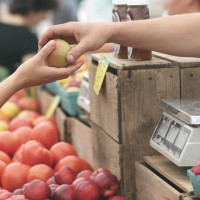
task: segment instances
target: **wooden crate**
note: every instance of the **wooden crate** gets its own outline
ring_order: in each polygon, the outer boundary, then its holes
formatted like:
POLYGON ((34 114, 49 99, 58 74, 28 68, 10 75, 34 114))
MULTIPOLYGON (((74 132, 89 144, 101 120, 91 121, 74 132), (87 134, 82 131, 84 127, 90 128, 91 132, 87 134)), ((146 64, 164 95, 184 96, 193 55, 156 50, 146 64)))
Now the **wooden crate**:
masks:
MULTIPOLYGON (((66 129, 65 131, 66 126, 65 125, 67 117, 65 113, 63 112, 61 108, 58 107, 55 111, 55 112, 53 116, 55 118, 57 126, 58 126, 60 136, 60 140, 62 141, 66 141, 66 129)), ((42 114, 45 114, 47 111, 53 100, 54 96, 45 90, 38 88, 37 91, 37 95, 40 101, 41 106, 41 110, 42 114)))
POLYGON ((145 162, 136 162, 136 178, 137 196, 137 200, 158 200, 162 197, 166 197, 171 200, 182 200, 188 198, 193 195, 193 190, 191 182, 190 182, 186 172, 187 168, 181 168, 177 166, 163 156, 146 156, 144 159, 145 162))
MULTIPOLYGON (((99 95, 98 96, 93 92, 94 79, 98 61, 101 55, 99 53, 92 56, 93 63, 90 69, 90 88, 91 110, 91 120, 103 132, 114 141, 120 145, 120 160, 121 164, 120 169, 121 177, 123 184, 123 193, 126 199, 127 200, 131 200, 135 199, 135 162, 142 159, 143 155, 153 155, 157 153, 149 145, 149 141, 162 112, 160 108, 160 99, 176 98, 180 98, 180 85, 179 68, 173 67, 171 63, 165 60, 153 57, 152 61, 142 61, 138 62, 116 59, 111 52, 111 54, 105 54, 110 62, 108 70, 99 95)), ((95 156, 104 157, 107 152, 101 152, 101 148, 95 151, 95 156)), ((101 141, 102 147, 103 149, 105 141, 101 141)), ((102 163, 99 160, 99 165, 103 165, 103 158, 102 163)), ((112 167, 114 169, 114 162, 112 167)))
POLYGON ((87 161, 94 167, 93 150, 93 145, 92 141, 93 137, 92 136, 92 132, 91 127, 88 126, 78 119, 72 117, 68 117, 66 123, 66 129, 68 141, 73 145, 77 152, 80 157, 87 161))
POLYGON ((185 99, 186 98, 195 98, 199 99, 200 97, 200 86, 199 88, 200 82, 200 58, 182 57, 173 56, 156 52, 153 52, 154 56, 164 59, 170 62, 175 66, 178 66, 180 70, 181 91, 181 98, 185 99))

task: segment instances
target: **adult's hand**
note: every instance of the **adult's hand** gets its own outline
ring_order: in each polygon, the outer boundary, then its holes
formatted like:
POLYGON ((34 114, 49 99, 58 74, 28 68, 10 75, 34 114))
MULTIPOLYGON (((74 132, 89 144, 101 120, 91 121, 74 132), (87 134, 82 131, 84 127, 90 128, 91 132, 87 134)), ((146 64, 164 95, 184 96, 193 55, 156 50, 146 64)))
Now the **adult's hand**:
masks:
POLYGON ((76 63, 77 59, 82 55, 87 52, 92 51, 94 51, 102 47, 105 43, 109 41, 109 39, 111 36, 111 31, 112 29, 110 27, 111 23, 85 23, 75 22, 72 22, 68 23, 57 25, 51 27, 42 35, 40 40, 39 43, 39 48, 42 48, 48 41, 52 39, 59 38, 66 40, 67 42, 71 44, 75 44, 72 49, 69 53, 67 57, 68 62, 71 63, 76 63))

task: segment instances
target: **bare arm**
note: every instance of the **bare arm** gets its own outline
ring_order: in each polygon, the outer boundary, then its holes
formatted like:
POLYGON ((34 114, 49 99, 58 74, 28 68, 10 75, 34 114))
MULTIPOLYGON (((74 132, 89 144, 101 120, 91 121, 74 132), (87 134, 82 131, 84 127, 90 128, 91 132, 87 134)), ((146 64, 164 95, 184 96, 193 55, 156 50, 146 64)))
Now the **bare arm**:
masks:
POLYGON ((114 42, 119 43, 130 46, 133 46, 138 48, 152 50, 164 53, 171 54, 179 56, 185 56, 200 57, 200 14, 188 14, 186 15, 179 15, 160 18, 155 19, 132 22, 114 24, 113 33, 111 33, 112 37, 108 39, 110 42, 114 42))
POLYGON ((86 52, 94 51, 102 47, 105 43, 112 42, 143 49, 152 50, 179 56, 185 56, 200 57, 200 13, 190 14, 172 16, 154 19, 137 21, 128 22, 112 23, 83 23, 75 22, 52 26, 49 30, 44 33, 39 42, 39 46, 40 48, 45 45, 47 41, 53 38, 57 38, 61 37, 69 42, 77 45, 73 47, 71 51, 68 56, 68 61, 72 63, 76 61, 80 56, 86 52))
POLYGON ((78 62, 73 65, 66 68, 55 68, 44 65, 44 60, 55 48, 55 41, 51 41, 48 43, 41 49, 39 53, 38 53, 30 59, 25 62, 21 65, 19 67, 14 73, 5 80, 4 81, 0 83, 0 107, 16 92, 21 89, 37 85, 39 85, 51 82, 61 79, 66 78, 69 76, 80 67, 83 63, 83 61, 78 62))

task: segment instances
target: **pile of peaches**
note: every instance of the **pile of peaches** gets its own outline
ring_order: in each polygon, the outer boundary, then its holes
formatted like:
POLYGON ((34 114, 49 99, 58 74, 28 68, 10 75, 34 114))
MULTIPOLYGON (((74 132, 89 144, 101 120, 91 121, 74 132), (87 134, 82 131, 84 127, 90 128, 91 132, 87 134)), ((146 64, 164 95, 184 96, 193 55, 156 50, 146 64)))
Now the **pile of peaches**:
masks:
POLYGON ((116 176, 107 169, 101 168, 94 171, 91 165, 86 161, 78 156, 76 151, 72 145, 66 142, 60 141, 58 128, 53 118, 48 118, 39 114, 40 104, 38 100, 27 96, 25 92, 21 91, 13 96, 0 110, 0 200, 73 200, 124 200, 122 196, 118 196, 120 184, 116 176))

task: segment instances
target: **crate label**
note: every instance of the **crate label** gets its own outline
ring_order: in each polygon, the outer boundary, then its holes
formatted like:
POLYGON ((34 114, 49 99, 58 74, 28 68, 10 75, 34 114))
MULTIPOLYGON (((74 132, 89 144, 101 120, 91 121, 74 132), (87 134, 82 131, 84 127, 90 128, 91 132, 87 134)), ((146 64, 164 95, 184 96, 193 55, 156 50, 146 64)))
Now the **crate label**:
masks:
POLYGON ((49 117, 53 117, 52 116, 59 104, 61 99, 59 95, 57 95, 53 98, 52 102, 47 110, 46 114, 45 115, 45 116, 51 118, 49 117))
POLYGON ((97 68, 96 74, 95 75, 94 86, 93 88, 97 96, 98 95, 99 95, 100 90, 102 86, 103 81, 106 74, 107 68, 108 70, 109 63, 108 59, 103 55, 102 55, 100 60, 99 61, 97 68))

